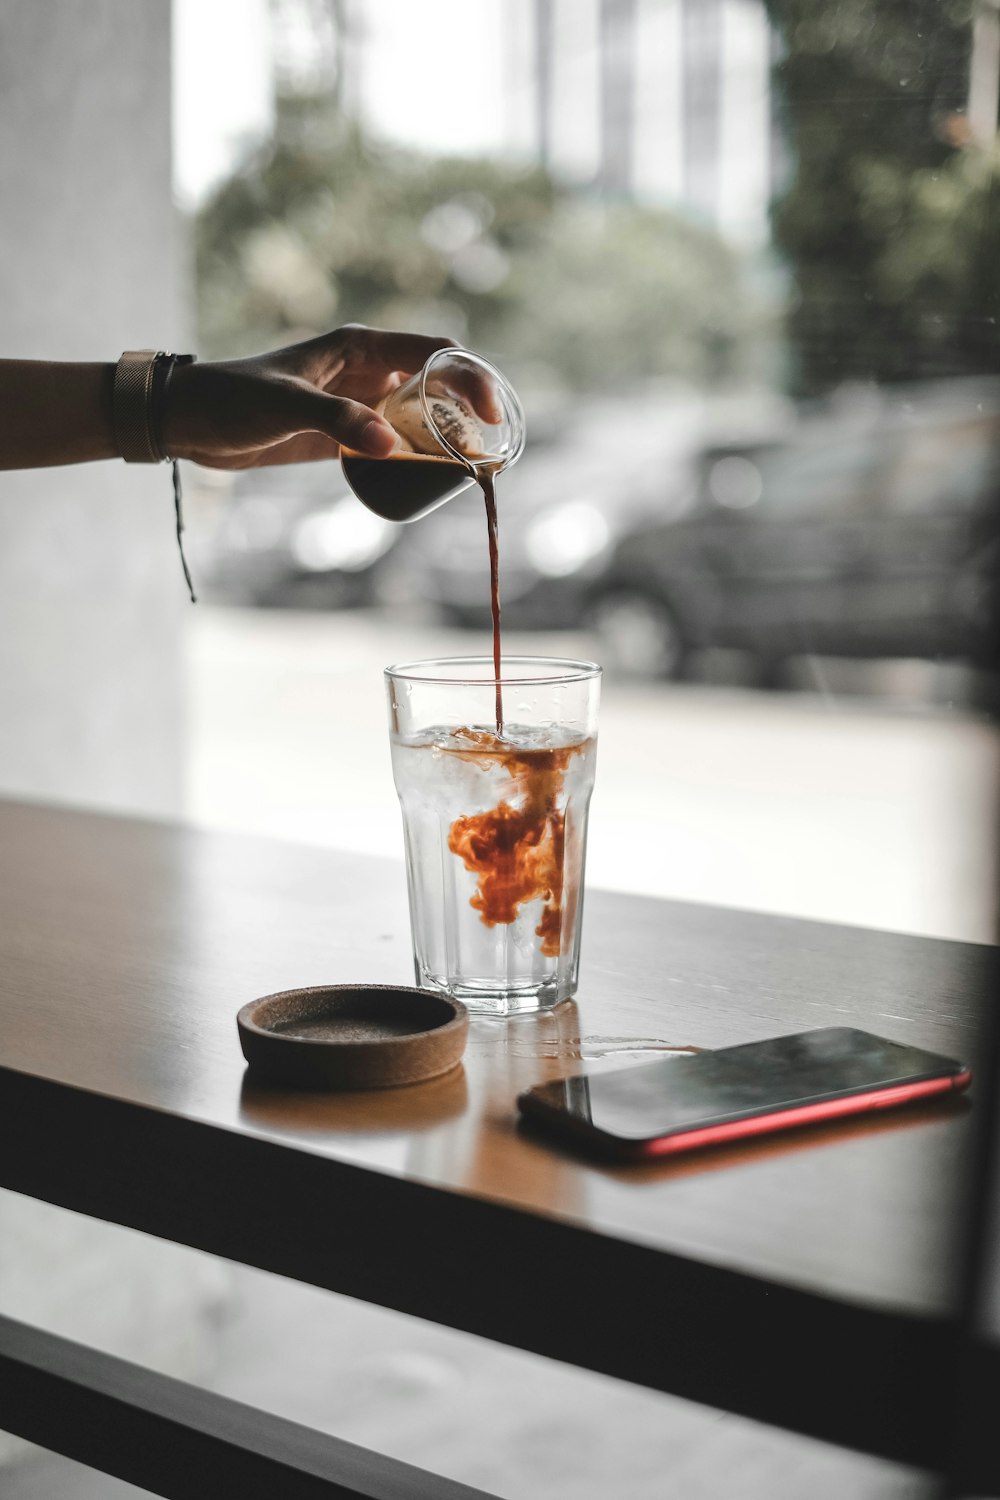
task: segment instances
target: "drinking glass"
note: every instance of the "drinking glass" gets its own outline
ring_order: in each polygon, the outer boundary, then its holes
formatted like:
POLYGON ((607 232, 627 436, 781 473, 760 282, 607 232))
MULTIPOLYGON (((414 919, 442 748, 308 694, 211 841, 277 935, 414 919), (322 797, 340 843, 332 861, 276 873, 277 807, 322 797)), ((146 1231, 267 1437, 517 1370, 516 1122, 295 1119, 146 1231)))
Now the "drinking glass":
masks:
POLYGON ((422 369, 394 390, 376 409, 395 428, 399 439, 397 449, 385 458, 375 459, 341 448, 342 470, 355 494, 371 510, 389 521, 406 522, 420 518, 476 482, 481 470, 497 474, 516 462, 524 448, 525 418, 516 392, 499 370, 473 351, 448 348, 433 353, 422 369), (487 421, 482 412, 492 405, 497 421, 487 421))
POLYGON ((588 810, 594 779, 601 668, 592 663, 548 658, 502 657, 500 683, 504 699, 503 732, 496 733, 493 658, 478 656, 407 663, 385 669, 393 770, 402 812, 416 983, 460 999, 472 1010, 500 1015, 549 1008, 575 993, 578 977, 588 810))

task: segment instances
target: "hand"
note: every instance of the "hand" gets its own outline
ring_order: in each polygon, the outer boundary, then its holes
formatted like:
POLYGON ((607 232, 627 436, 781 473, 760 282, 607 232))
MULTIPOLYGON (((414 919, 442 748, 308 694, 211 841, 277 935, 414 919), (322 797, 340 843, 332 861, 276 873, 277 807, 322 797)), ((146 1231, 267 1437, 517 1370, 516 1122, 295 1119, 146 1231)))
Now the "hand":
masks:
MULTIPOLYGON (((336 457, 342 444, 373 457, 386 457, 396 445, 395 430, 372 409, 437 350, 454 346, 454 340, 348 325, 333 332, 287 348, 241 360, 177 366, 171 375, 161 441, 166 454, 215 468, 240 469, 336 457)), ((487 420, 496 420, 495 402, 490 391, 471 392, 474 405, 487 420)))

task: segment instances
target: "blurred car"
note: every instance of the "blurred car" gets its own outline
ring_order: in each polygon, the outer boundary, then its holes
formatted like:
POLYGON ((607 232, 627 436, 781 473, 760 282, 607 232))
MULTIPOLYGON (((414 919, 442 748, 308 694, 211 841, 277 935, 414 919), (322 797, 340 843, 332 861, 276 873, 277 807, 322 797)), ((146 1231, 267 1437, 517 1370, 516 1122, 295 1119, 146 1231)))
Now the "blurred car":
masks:
POLYGON ((860 395, 805 412, 784 441, 708 448, 699 459, 695 503, 685 515, 640 523, 618 543, 586 607, 605 662, 637 675, 681 676, 694 650, 725 646, 753 653, 765 681, 786 658, 807 654, 862 658, 909 657, 993 663, 996 585, 1000 582, 1000 382, 959 380, 860 395))
POLYGON ((399 528, 368 511, 351 492, 337 462, 321 462, 248 470, 239 474, 206 546, 205 583, 213 596, 232 602, 275 607, 349 607, 369 604, 377 597, 380 574, 399 538, 399 528))
MULTIPOLYGON (((499 477, 497 491, 500 540, 501 597, 505 624, 517 628, 563 628, 579 626, 622 536, 645 520, 684 517, 696 500, 698 456, 707 423, 721 420, 719 406, 686 392, 654 394, 643 398, 588 399, 529 421, 527 450, 515 468, 499 477)), ((484 629, 490 618, 489 564, 483 503, 475 487, 405 531, 393 568, 406 574, 410 588, 453 623, 484 629)), ((739 421, 758 429, 762 415, 743 403, 739 421)), ((767 424, 774 422, 769 402, 767 424)))

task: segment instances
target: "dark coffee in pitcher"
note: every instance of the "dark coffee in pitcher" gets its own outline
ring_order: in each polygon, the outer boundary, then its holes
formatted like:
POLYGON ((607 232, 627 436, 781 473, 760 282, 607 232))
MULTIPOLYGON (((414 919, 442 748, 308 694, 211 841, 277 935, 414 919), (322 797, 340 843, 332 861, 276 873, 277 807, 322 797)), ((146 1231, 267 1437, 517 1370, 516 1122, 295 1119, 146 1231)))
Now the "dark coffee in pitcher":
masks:
POLYGON ((450 457, 404 452, 377 459, 342 451, 341 458, 343 472, 353 491, 369 510, 389 521, 403 523, 421 518, 467 486, 471 476, 467 466, 450 457))

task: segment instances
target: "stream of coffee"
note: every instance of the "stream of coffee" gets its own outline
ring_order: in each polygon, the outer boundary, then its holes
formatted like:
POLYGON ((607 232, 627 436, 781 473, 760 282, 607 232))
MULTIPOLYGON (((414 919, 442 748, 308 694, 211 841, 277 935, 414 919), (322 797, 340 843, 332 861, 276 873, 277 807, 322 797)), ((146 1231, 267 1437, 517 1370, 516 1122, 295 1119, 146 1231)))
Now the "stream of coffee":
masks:
POLYGON ((499 546, 495 480, 495 471, 483 469, 475 474, 484 497, 487 520, 490 567, 492 627, 493 635, 493 657, 495 680, 495 713, 497 738, 502 738, 504 721, 501 676, 501 611, 499 591, 499 546))
POLYGON ((456 488, 456 478, 464 467, 477 482, 484 498, 487 521, 490 565, 496 732, 499 738, 503 731, 503 705, 501 681, 501 657, 498 524, 495 483, 499 466, 482 461, 461 464, 451 457, 408 453, 393 454, 384 459, 372 459, 345 451, 342 455, 343 470, 353 490, 374 513, 394 522, 407 522, 431 510, 456 488))

